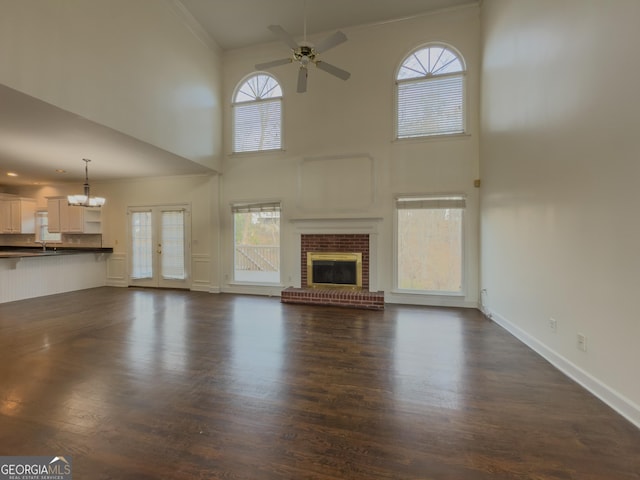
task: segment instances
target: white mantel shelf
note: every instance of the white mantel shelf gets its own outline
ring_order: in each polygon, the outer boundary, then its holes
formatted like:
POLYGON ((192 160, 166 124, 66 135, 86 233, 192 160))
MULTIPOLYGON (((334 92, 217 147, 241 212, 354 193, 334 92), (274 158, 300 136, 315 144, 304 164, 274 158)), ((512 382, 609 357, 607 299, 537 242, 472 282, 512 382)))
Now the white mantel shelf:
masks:
POLYGON ((335 223, 356 222, 360 223, 365 222, 380 222, 384 219, 381 217, 345 217, 323 218, 293 218, 289 220, 292 223, 335 223))
POLYGON ((384 219, 380 217, 337 217, 333 218, 294 218, 289 220, 294 226, 297 233, 305 233, 309 234, 316 233, 366 233, 373 234, 378 233, 378 226, 384 219))

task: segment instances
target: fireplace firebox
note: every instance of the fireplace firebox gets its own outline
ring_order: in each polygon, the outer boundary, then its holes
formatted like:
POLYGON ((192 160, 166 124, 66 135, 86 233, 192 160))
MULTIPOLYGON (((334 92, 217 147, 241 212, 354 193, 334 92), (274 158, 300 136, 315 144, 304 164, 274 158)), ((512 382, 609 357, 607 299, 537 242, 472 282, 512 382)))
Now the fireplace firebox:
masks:
POLYGON ((362 289, 362 253, 330 252, 307 252, 307 282, 309 287, 318 288, 329 288, 358 289, 362 289))

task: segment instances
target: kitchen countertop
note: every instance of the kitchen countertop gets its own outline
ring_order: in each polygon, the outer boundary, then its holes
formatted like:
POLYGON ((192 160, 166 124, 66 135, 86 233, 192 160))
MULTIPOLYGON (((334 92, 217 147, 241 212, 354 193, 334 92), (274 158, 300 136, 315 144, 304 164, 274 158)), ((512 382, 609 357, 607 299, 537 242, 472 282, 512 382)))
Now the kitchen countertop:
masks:
POLYGON ((91 253, 113 253, 113 248, 105 247, 94 248, 92 247, 64 247, 48 246, 44 251, 42 247, 5 246, 0 246, 0 259, 5 258, 43 257, 66 255, 73 255, 91 253))

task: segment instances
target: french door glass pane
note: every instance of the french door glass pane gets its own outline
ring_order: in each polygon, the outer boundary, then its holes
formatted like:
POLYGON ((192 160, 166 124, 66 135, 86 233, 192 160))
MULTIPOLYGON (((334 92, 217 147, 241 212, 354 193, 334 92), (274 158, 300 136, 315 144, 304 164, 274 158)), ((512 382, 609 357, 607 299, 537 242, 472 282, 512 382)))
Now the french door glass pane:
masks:
POLYGON ((161 260, 161 274, 164 279, 173 279, 182 280, 186 278, 184 255, 185 248, 184 231, 184 211, 163 211, 161 223, 162 227, 161 236, 162 251, 161 260))
POLYGON ((133 279, 147 279, 153 277, 153 255, 152 232, 152 215, 149 210, 144 212, 132 212, 131 217, 132 259, 132 273, 131 275, 133 279))

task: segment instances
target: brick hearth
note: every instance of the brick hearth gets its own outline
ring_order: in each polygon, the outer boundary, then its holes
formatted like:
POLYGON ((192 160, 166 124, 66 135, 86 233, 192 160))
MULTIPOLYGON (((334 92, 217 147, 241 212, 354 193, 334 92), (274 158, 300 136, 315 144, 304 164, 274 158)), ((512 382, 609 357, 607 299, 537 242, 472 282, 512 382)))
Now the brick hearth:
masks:
POLYGON ((384 292, 372 292, 361 290, 352 290, 309 288, 299 288, 289 287, 281 292, 281 303, 300 304, 326 305, 377 310, 384 310, 384 292))

